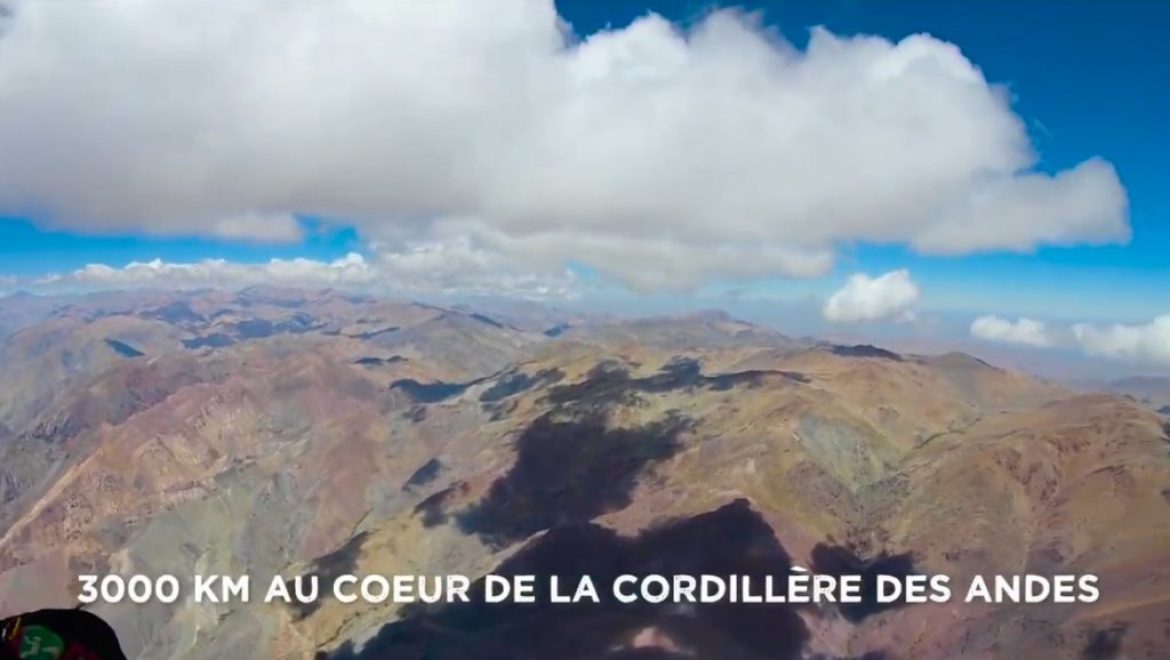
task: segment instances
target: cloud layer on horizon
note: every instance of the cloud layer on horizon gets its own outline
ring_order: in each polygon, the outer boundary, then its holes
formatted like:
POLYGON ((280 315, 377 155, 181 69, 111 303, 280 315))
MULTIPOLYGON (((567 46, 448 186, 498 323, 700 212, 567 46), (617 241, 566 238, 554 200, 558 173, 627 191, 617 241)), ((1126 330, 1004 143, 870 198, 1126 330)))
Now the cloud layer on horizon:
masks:
POLYGON ((564 270, 557 276, 540 277, 513 269, 493 255, 478 251, 465 242, 451 245, 418 245, 407 251, 366 257, 355 252, 331 261, 302 258, 274 259, 260 263, 241 263, 218 259, 208 259, 191 263, 174 263, 156 259, 146 262, 132 262, 122 267, 93 263, 67 273, 50 274, 39 278, 0 280, 0 286, 41 290, 175 289, 220 288, 233 289, 256 285, 273 285, 293 287, 373 289, 385 293, 465 294, 476 295, 487 294, 537 300, 574 298, 577 294, 577 281, 571 271, 564 270))
MULTIPOLYGON (((117 267, 96 263, 69 272, 52 274, 37 278, 0 276, 0 295, 22 289, 45 293, 125 289, 186 289, 209 288, 238 289, 253 285, 350 289, 390 294, 448 294, 516 298, 539 301, 582 299, 600 291, 569 268, 551 276, 537 276, 465 241, 450 243, 416 244, 406 251, 363 255, 355 253, 330 261, 303 258, 244 263, 212 258, 190 263, 167 262, 160 259, 117 267)), ((1170 367, 1170 314, 1162 315, 1145 324, 1055 324, 1029 318, 1008 319, 995 315, 980 316, 969 324, 969 336, 981 341, 1041 350, 1065 349, 1129 364, 1159 368, 1170 367)), ((862 272, 853 275, 820 305, 820 317, 832 324, 856 324, 886 321, 918 321, 922 291, 906 269, 900 269, 872 277, 862 272)))
POLYGON ((1033 169, 1037 157, 1005 91, 990 84, 954 45, 920 34, 895 43, 876 37, 840 37, 818 29, 803 52, 741 13, 717 11, 685 31, 654 15, 578 41, 549 0, 374 3, 18 2, 0 32, 0 213, 33 215, 46 225, 73 230, 212 236, 281 242, 300 238, 294 215, 345 220, 384 253, 419 264, 418 245, 467 256, 468 273, 435 272, 436 285, 487 273, 482 264, 537 281, 559 279, 568 261, 581 263, 638 291, 684 290, 714 281, 823 275, 832 268, 837 246, 862 241, 905 244, 922 253, 957 255, 986 250, 1026 251, 1042 245, 1119 242, 1129 239, 1127 196, 1112 166, 1096 157, 1052 176, 1033 169))
POLYGON ((992 315, 980 317, 974 320, 970 327, 970 335, 975 338, 995 342, 1010 343, 1042 348, 1051 346, 1053 341, 1044 322, 1024 317, 1014 321, 992 315))
POLYGON ((980 340, 1040 348, 1065 348, 1078 350, 1086 355, 1157 367, 1170 367, 1170 314, 1164 314, 1145 324, 1119 324, 1103 325, 1088 323, 1077 323, 1060 327, 1052 327, 1042 322, 1026 318, 1013 321, 995 316, 986 316, 975 319, 970 328, 971 336, 980 340))

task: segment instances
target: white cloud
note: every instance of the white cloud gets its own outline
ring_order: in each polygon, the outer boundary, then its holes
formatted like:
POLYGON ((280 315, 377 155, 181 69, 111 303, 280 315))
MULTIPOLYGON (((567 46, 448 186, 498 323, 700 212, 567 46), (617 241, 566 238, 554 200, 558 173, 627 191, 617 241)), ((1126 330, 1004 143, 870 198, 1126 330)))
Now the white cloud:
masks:
POLYGON ((973 337, 986 340, 1018 344, 1041 348, 1062 348, 1079 350, 1087 355, 1156 366, 1170 366, 1170 313, 1158 317, 1146 324, 1120 324, 1102 325, 1087 323, 1052 326, 1041 321, 1025 318, 1012 321, 993 315, 979 317, 972 322, 970 332, 973 337))
POLYGON ((1045 323, 1027 318, 1021 318, 1014 322, 994 315, 979 317, 973 321, 970 328, 971 337, 996 342, 1020 344, 1036 347, 1048 347, 1053 345, 1053 340, 1045 323))
POLYGON ((1140 325, 1115 324, 1103 327, 1085 323, 1077 324, 1072 327, 1073 334, 1079 346, 1088 354, 1126 360, 1143 362, 1159 365, 1170 365, 1170 313, 1158 317, 1148 324, 1140 325))
POLYGON ((448 243, 413 244, 400 250, 377 253, 368 258, 356 253, 331 261, 308 259, 275 259, 260 263, 243 263, 212 259, 191 263, 171 263, 157 259, 147 262, 133 262, 123 267, 91 264, 69 273, 50 275, 22 283, 33 288, 86 289, 163 288, 171 289, 212 288, 237 288, 257 284, 314 287, 377 289, 381 291, 412 293, 461 293, 506 295, 529 299, 571 298, 577 294, 576 280, 571 272, 564 270, 537 275, 525 270, 517 270, 494 254, 480 250, 465 240, 448 243))
POLYGON ((287 213, 270 214, 246 213, 239 215, 219 218, 211 226, 211 233, 217 237, 229 239, 256 240, 277 243, 291 243, 300 241, 303 237, 302 227, 293 216, 287 213))
POLYGON ((715 12, 686 33, 652 14, 622 29, 574 41, 550 0, 445 0, 441 2, 39 2, 19 0, 0 38, 0 213, 38 212, 58 227, 293 240, 289 213, 355 221, 362 235, 418 244, 451 239, 439 218, 476 218, 463 236, 509 267, 544 273, 573 259, 639 289, 684 288, 719 279, 815 276, 829 271, 837 243, 861 241, 905 243, 922 252, 960 254, 978 250, 1029 250, 1039 245, 1124 241, 1129 237, 1126 194, 1111 165, 1095 158, 1054 176, 1031 170, 1036 160, 1024 125, 999 90, 953 45, 919 34, 895 43, 876 37, 842 38, 818 29, 803 52, 734 11, 715 12))
POLYGON ((912 318, 913 308, 920 298, 919 288, 913 281, 908 270, 902 269, 888 272, 875 278, 863 273, 853 274, 841 289, 832 294, 825 304, 822 311, 824 317, 831 322, 847 323, 868 322, 896 318, 912 318))

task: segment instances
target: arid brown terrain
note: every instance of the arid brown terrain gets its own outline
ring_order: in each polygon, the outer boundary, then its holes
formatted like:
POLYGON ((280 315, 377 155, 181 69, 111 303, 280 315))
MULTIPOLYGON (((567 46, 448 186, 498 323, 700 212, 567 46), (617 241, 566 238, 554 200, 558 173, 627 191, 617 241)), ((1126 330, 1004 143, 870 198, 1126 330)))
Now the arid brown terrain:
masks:
POLYGON ((0 614, 76 603, 78 573, 249 574, 260 592, 274 575, 521 573, 606 576, 622 573, 782 574, 795 564, 822 573, 942 573, 960 586, 976 574, 1097 574, 1101 599, 1081 604, 736 605, 659 606, 614 604, 397 606, 340 603, 327 596, 312 605, 175 603, 91 607, 113 624, 131 658, 625 659, 948 658, 1165 658, 1170 651, 1170 425, 1165 417, 1123 395, 1080 394, 958 354, 927 356, 795 340, 719 313, 635 320, 596 319, 527 308, 486 312, 323 292, 252 289, 239 292, 103 294, 25 306, 6 318, 0 352, 0 614))

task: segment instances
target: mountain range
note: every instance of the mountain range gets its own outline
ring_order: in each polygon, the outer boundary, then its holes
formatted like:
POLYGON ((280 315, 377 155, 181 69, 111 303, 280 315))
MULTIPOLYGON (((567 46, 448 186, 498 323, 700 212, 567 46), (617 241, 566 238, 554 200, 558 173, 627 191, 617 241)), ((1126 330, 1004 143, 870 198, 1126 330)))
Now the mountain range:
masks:
POLYGON ((1170 422, 1155 410, 1156 395, 1119 383, 1115 392, 1086 392, 994 366, 965 354, 924 355, 793 338, 716 312, 628 320, 520 306, 502 311, 388 300, 342 292, 254 288, 241 291, 127 292, 56 298, 0 298, 0 614, 76 603, 79 573, 248 574, 260 585, 279 575, 503 573, 570 576, 652 572, 756 575, 806 567, 816 573, 944 573, 960 584, 976 575, 1093 573, 1100 578, 1101 600, 1082 604, 915 604, 626 606, 612 603, 548 606, 342 604, 328 597, 310 605, 202 603, 96 605, 90 608, 112 624, 131 658, 182 658, 633 659, 1062 657, 1090 659, 1160 657, 1170 640, 1170 422))

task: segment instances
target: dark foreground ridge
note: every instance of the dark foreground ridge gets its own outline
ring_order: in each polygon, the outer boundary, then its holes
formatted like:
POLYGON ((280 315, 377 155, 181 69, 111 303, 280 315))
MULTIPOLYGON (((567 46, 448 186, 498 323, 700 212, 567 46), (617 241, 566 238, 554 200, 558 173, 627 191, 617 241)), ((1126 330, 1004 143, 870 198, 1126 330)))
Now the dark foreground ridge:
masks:
POLYGON ((700 660, 786 660, 800 658, 810 634, 794 606, 781 604, 621 604, 611 598, 610 585, 618 575, 679 574, 749 575, 761 581, 764 575, 786 576, 792 566, 788 555, 760 515, 741 499, 714 511, 664 525, 634 538, 619 537, 615 532, 589 522, 559 526, 531 542, 492 572, 501 575, 538 575, 536 594, 548 594, 548 577, 558 575, 561 585, 575 585, 583 574, 592 577, 597 587, 601 603, 551 604, 541 597, 535 604, 483 603, 483 581, 474 584, 470 602, 431 608, 412 608, 401 621, 387 624, 358 650, 350 641, 331 654, 320 653, 318 658, 398 660, 516 660, 527 659, 594 660, 696 658, 700 660), (632 639, 641 633, 669 641, 655 648, 636 648, 632 639), (686 656, 672 649, 686 649, 686 656))
POLYGON ((41 660, 52 658, 87 660, 127 660, 114 631, 107 623, 95 614, 79 609, 45 609, 0 620, 0 660, 41 660))

